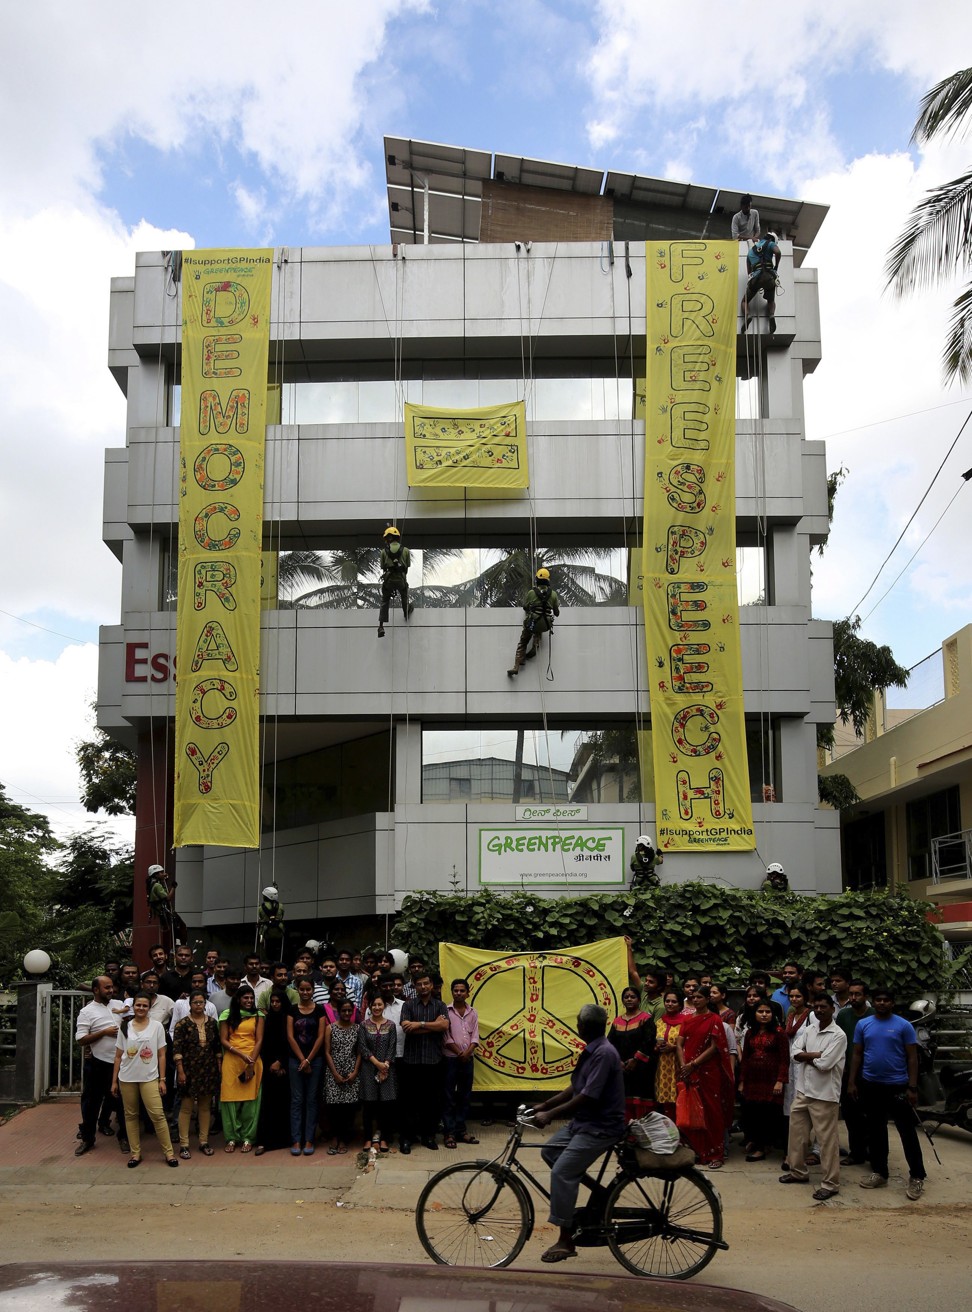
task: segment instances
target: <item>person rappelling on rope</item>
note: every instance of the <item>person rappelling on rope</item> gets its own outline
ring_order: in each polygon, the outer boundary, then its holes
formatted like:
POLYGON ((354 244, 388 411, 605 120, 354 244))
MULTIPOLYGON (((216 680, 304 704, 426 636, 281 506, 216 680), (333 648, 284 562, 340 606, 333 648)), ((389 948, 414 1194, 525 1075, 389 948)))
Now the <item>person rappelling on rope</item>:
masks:
POLYGON ((389 605, 393 594, 397 593, 400 599, 404 617, 406 622, 414 609, 408 598, 407 572, 410 564, 410 554, 408 549, 402 545, 400 530, 394 526, 390 526, 384 530, 380 561, 382 574, 381 583, 382 602, 379 615, 378 636, 385 637, 384 623, 389 619, 389 605))
POLYGON ((743 319, 743 334, 747 329, 750 321, 749 302, 761 292, 766 300, 770 334, 776 333, 775 305, 778 268, 781 256, 775 233, 770 232, 758 241, 747 252, 747 271, 749 280, 741 304, 741 312, 743 319))
POLYGON ((660 879, 656 868, 663 863, 663 855, 655 850, 651 836, 646 834, 638 837, 635 850, 630 859, 629 865, 632 873, 631 889, 642 887, 660 887, 660 879))
POLYGON ((789 892, 789 883, 782 864, 778 862, 771 862, 767 867, 765 876, 760 886, 760 892, 783 893, 789 892))
POLYGON ((282 959, 285 934, 284 918, 286 910, 279 900, 278 890, 273 884, 263 888, 258 911, 259 941, 261 947, 271 961, 282 959))
POLYGON ((177 882, 167 874, 163 866, 155 863, 148 867, 146 878, 146 893, 150 921, 156 918, 160 927, 159 936, 162 943, 167 949, 174 950, 178 936, 181 932, 181 941, 185 942, 185 924, 173 909, 177 882))
POLYGON ((513 665, 507 672, 509 678, 515 678, 524 661, 536 656, 542 634, 553 630, 553 618, 560 616, 559 596, 551 587, 549 570, 541 567, 536 573, 533 586, 528 592, 523 604, 525 614, 523 626, 513 665))

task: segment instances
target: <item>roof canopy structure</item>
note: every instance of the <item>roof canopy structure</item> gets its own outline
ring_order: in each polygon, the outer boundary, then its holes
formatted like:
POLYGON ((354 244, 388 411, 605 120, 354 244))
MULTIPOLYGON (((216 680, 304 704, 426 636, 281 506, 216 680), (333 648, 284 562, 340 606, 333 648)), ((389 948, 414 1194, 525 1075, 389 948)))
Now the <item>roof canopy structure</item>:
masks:
MULTIPOLYGON (((584 216, 574 239, 590 238, 591 206, 600 197, 600 222, 615 240, 651 240, 665 236, 728 237, 731 217, 739 205, 740 191, 539 160, 506 154, 393 137, 384 138, 391 242, 406 244, 472 242, 505 238, 509 223, 519 223, 523 240, 571 239, 571 217, 584 216), (505 224, 484 225, 484 202, 490 205, 502 196, 505 224), (514 188, 523 188, 523 205, 517 208, 514 188), (547 207, 558 212, 556 221, 542 213, 547 207), (528 196, 530 217, 524 215, 528 196)), ((773 230, 794 244, 794 262, 799 266, 823 222, 829 207, 805 201, 753 194, 753 203, 760 213, 763 231, 773 230)))

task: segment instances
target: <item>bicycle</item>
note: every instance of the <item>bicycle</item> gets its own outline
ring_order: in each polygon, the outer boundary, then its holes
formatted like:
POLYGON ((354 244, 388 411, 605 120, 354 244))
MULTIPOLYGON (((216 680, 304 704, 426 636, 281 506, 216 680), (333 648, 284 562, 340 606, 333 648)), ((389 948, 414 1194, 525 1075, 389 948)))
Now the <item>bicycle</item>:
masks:
MULTIPOLYGON (((729 1248, 722 1236, 722 1211, 720 1197, 707 1178, 693 1167, 645 1172, 637 1163, 635 1145, 625 1137, 605 1152, 595 1178, 586 1173, 582 1181, 591 1192, 586 1204, 575 1211, 573 1239, 577 1246, 607 1246, 620 1264, 635 1275, 684 1280, 700 1272, 718 1251, 729 1248), (605 1182, 610 1163, 617 1163, 617 1172, 605 1182)), ((517 1158, 525 1130, 535 1127, 531 1110, 521 1105, 504 1149, 491 1161, 460 1162, 438 1172, 423 1189, 416 1206, 417 1234, 427 1254, 438 1264, 498 1268, 512 1264, 534 1229, 535 1209, 526 1181, 548 1201, 550 1193, 517 1158)), ((542 1144, 525 1144, 527 1148, 541 1148, 542 1144)))

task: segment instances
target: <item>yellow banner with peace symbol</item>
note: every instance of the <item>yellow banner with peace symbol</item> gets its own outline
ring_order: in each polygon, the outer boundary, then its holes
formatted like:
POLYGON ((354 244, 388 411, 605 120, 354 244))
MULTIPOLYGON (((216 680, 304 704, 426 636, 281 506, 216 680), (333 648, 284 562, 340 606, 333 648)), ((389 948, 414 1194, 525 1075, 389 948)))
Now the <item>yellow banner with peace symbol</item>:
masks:
POLYGON ((625 939, 615 938, 561 950, 497 953, 449 943, 440 944, 440 968, 444 981, 443 1000, 451 999, 450 982, 463 977, 469 986, 469 1001, 478 1014, 481 1045, 475 1057, 474 1089, 488 1091, 538 1090, 549 1094, 566 1087, 584 1043, 577 1034, 577 1015, 582 1006, 592 1002, 605 1008, 609 1022, 621 1011, 621 992, 628 982, 625 939))

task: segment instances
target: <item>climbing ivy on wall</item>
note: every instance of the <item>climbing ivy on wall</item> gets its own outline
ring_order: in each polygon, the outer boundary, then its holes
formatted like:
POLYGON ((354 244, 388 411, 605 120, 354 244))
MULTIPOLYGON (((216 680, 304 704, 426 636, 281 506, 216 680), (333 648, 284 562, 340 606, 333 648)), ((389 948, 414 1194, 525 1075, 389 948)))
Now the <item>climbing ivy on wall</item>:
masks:
POLYGON ((847 893, 834 897, 767 894, 702 883, 689 883, 639 891, 550 900, 519 892, 502 896, 486 890, 475 895, 420 893, 406 896, 393 933, 396 945, 422 955, 427 964, 437 964, 439 942, 448 941, 496 951, 554 949, 620 935, 631 936, 639 970, 651 965, 665 965, 679 978, 703 968, 732 985, 758 967, 777 971, 786 960, 796 960, 805 968, 847 967, 873 986, 880 982, 892 987, 902 1003, 944 984, 948 971, 940 933, 926 918, 926 907, 908 897, 871 893, 847 893))

